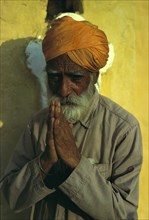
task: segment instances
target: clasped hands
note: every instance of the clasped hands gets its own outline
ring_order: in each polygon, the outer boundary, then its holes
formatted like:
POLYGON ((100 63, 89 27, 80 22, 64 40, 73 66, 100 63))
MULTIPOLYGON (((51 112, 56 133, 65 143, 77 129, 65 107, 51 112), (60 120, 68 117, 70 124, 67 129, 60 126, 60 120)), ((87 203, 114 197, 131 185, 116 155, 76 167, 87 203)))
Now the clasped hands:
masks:
POLYGON ((54 164, 60 159, 68 166, 73 169, 77 166, 80 160, 81 156, 75 142, 72 132, 72 125, 69 124, 64 115, 59 101, 55 100, 53 100, 49 108, 49 114, 47 124, 48 122, 48 127, 46 141, 46 147, 41 157, 41 164, 46 173, 48 173, 54 164))

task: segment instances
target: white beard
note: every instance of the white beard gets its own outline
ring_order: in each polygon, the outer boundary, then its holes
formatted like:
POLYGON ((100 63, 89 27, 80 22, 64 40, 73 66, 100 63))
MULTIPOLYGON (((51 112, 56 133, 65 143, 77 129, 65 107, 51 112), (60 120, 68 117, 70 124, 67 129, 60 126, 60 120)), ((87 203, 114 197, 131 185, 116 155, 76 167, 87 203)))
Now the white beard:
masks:
POLYGON ((64 115, 68 122, 73 124, 80 120, 87 112, 91 102, 93 94, 94 94, 95 90, 94 83, 93 85, 92 79, 86 91, 84 92, 79 96, 75 95, 77 94, 72 94, 67 97, 65 97, 63 98, 56 95, 52 95, 51 99, 50 97, 50 102, 53 100, 58 100, 60 101, 63 112, 64 115))

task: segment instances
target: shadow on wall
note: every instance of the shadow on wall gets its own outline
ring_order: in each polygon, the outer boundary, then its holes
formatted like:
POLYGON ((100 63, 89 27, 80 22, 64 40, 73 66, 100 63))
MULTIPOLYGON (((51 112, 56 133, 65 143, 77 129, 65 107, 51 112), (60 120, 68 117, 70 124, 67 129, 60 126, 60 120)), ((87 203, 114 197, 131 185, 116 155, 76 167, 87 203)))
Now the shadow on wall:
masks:
MULTIPOLYGON (((1 177, 7 165, 9 159, 19 138, 31 116, 40 109, 39 96, 39 87, 38 83, 36 79, 27 68, 26 65, 25 49, 28 43, 33 38, 22 38, 24 39, 11 40, 3 43, 0 47, 0 64, 1 84, 0 88, 1 100, 1 114, 0 119, 4 125, 0 129, 1 144, 0 148, 1 152, 0 156, 1 166, 1 177)), ((9 209, 2 197, 1 214, 1 219, 6 220, 29 220, 28 213, 26 211, 20 214, 13 214, 9 209)))

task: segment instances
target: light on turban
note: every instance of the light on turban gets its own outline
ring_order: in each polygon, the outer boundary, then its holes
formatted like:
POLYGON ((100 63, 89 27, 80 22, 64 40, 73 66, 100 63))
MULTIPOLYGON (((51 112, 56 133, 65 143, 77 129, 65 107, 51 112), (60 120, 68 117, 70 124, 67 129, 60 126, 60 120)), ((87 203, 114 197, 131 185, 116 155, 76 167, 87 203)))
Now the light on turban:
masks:
POLYGON ((109 48, 108 47, 108 41, 105 33, 96 26, 88 22, 84 21, 76 21, 70 17, 66 16, 59 19, 54 20, 47 32, 42 44, 43 52, 45 56, 46 61, 53 59, 65 53, 69 56, 71 60, 82 67, 87 69, 92 72, 97 72, 100 68, 104 67, 107 61, 108 57, 109 48))

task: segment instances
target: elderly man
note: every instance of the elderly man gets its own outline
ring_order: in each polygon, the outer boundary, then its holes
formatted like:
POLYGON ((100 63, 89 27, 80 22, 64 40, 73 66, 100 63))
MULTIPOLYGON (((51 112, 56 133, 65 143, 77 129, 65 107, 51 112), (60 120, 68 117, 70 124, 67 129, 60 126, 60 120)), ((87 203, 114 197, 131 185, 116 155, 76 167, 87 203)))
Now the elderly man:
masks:
POLYGON ((118 219, 137 220, 138 194, 138 183, 142 160, 141 147, 141 135, 138 121, 129 113, 118 105, 107 98, 99 95, 95 88, 95 83, 97 82, 99 70, 106 64, 108 56, 108 43, 105 33, 87 21, 76 21, 66 16, 53 22, 43 41, 43 51, 47 64, 47 70, 50 99, 50 107, 38 113, 32 118, 18 144, 11 159, 1 184, 5 196, 11 208, 16 211, 20 211, 29 207, 33 206, 31 215, 31 219, 38 220, 71 220, 80 219, 116 220, 118 219))

